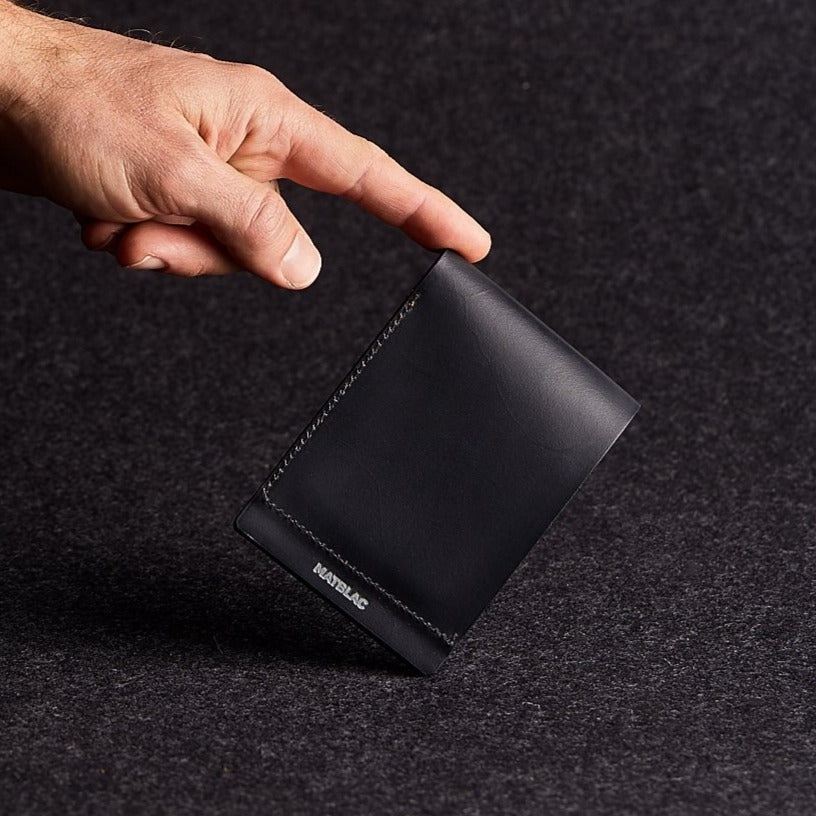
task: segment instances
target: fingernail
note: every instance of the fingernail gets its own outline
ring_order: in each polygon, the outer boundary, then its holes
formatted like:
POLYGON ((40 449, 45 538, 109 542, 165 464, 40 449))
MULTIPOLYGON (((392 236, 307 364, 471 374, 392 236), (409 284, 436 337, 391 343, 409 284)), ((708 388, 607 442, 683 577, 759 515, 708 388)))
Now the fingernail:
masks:
POLYGON ((284 256, 281 262, 280 272, 289 286, 294 289, 304 288, 313 282, 320 272, 322 261, 320 254, 310 239, 303 231, 299 231, 289 249, 284 256))
POLYGON ((136 263, 128 265, 126 268, 152 270, 159 270, 166 269, 167 267, 166 263, 157 257, 151 255, 147 255, 136 263))
POLYGON ((118 239, 125 228, 123 224, 120 228, 114 229, 106 239, 98 246, 94 248, 99 251, 112 249, 115 245, 116 239, 118 239))

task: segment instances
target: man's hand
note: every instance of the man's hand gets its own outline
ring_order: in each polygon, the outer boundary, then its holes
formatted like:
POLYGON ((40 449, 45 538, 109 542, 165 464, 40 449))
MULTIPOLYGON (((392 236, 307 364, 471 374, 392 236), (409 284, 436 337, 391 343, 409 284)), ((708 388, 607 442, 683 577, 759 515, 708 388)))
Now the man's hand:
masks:
POLYGON ((320 254, 279 194, 276 179, 287 178, 314 189, 346 197, 429 248, 454 248, 473 262, 489 252, 490 236, 448 197, 410 174, 376 145, 353 134, 294 95, 280 81, 259 67, 225 62, 38 15, 0 0, 0 186, 47 197, 73 211, 82 225, 82 240, 91 249, 109 249, 124 266, 159 269, 180 275, 218 274, 244 268, 283 287, 301 288, 310 284, 320 271, 320 254))

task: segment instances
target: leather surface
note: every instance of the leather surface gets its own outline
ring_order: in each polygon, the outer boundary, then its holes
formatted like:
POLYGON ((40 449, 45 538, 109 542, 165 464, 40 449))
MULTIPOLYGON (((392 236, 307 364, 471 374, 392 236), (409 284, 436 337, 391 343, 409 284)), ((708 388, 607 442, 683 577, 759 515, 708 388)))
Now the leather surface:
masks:
POLYGON ((636 413, 638 405, 626 392, 476 268, 448 250, 439 259, 301 435, 238 519, 236 526, 332 602, 423 671, 432 671, 491 599, 636 413), (313 571, 316 561, 328 566, 350 592, 344 595, 313 571), (352 589, 367 596, 368 608, 360 610, 347 599, 352 589))

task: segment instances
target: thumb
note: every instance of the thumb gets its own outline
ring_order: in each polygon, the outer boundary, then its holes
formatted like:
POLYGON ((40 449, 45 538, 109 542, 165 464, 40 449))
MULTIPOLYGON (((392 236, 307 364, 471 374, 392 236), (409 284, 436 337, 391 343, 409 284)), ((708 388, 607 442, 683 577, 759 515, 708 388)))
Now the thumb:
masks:
POLYGON ((212 154, 205 153, 192 161, 183 163, 174 183, 174 210, 206 225, 216 239, 226 247, 235 260, 249 271, 282 287, 297 289, 305 288, 315 280, 321 268, 321 256, 303 227, 291 212, 278 191, 268 184, 253 180, 212 154))

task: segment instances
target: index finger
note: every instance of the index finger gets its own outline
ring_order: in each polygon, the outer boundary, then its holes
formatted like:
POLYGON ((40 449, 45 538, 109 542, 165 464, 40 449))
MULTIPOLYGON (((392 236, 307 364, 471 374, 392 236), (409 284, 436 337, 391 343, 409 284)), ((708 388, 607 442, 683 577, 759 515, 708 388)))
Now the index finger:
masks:
POLYGON ((290 150, 282 168, 286 176, 297 183, 317 190, 345 197, 387 223, 399 227, 410 237, 430 249, 453 248, 471 262, 478 261, 489 252, 491 240, 486 230, 457 204, 438 189, 422 181, 405 169, 376 144, 349 131, 326 115, 296 97, 296 110, 290 125, 290 150))

